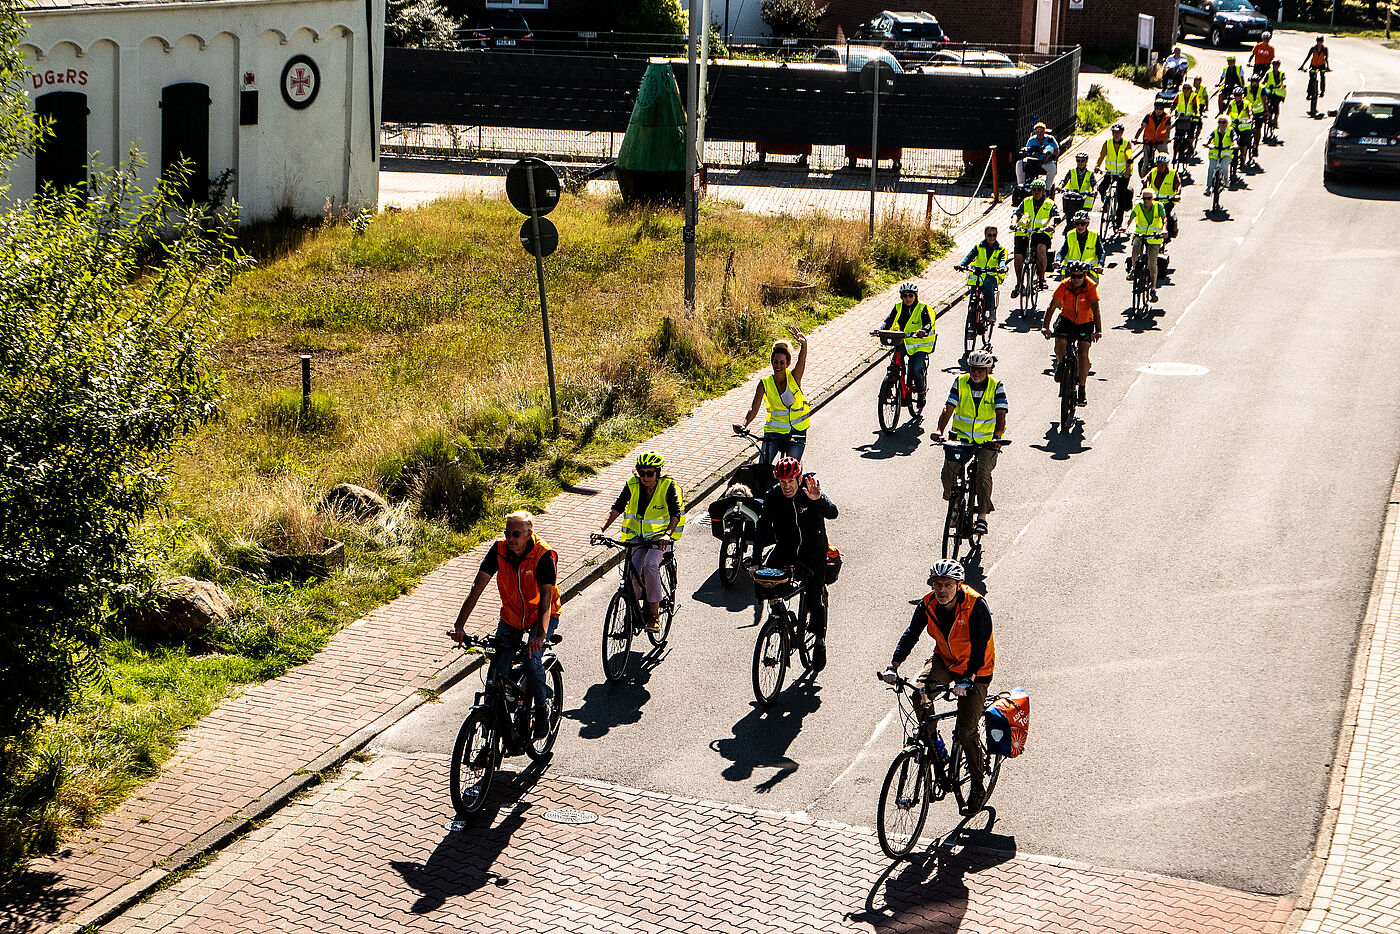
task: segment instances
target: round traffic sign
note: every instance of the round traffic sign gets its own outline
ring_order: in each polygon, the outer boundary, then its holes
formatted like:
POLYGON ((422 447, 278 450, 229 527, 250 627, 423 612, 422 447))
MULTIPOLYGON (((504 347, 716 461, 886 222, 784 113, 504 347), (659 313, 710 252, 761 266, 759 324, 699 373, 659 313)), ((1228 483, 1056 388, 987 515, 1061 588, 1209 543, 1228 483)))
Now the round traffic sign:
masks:
POLYGON ((515 163, 509 171, 506 180, 506 191, 509 201, 519 212, 528 216, 533 213, 542 216, 551 212, 560 200, 561 188, 559 177, 551 166, 537 158, 524 158, 515 163), (532 211, 530 185, 533 177, 534 206, 532 211))
POLYGON ((546 218, 541 217, 537 219, 528 218, 523 222, 520 232, 520 240, 527 253, 542 257, 550 255, 558 248, 558 231, 554 224, 546 218), (534 237, 534 225, 538 223, 540 239, 538 253, 534 237))
POLYGON ((859 82, 862 91, 866 93, 874 93, 878 81, 878 90, 881 96, 887 95, 893 91, 895 84, 894 72, 887 63, 882 62, 877 59, 872 59, 863 66, 859 73, 859 82))

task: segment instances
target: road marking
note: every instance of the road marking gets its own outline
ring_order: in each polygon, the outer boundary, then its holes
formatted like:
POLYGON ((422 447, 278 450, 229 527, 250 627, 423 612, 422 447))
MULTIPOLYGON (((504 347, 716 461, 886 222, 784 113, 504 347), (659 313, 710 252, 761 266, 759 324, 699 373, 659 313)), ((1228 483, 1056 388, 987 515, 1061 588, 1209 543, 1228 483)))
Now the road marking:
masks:
POLYGON ((872 746, 895 719, 897 712, 897 708, 892 708, 876 727, 857 755, 842 773, 840 773, 803 811, 810 812, 825 797, 831 792, 833 788, 850 774, 864 759, 872 746))

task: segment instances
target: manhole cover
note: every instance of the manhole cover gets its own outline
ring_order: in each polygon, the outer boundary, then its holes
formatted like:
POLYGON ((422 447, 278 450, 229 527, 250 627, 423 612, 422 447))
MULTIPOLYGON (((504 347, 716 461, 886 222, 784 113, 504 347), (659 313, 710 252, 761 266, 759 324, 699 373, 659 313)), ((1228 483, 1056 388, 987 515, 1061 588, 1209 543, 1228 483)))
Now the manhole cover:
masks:
POLYGON ((1209 372, 1208 368, 1194 364, 1165 362, 1145 365, 1139 368, 1140 372, 1151 375, 1176 376, 1197 376, 1204 375, 1209 372))
POLYGON ((597 821, 597 815, 592 812, 569 808, 546 810, 542 815, 544 819, 561 824, 583 824, 597 821))

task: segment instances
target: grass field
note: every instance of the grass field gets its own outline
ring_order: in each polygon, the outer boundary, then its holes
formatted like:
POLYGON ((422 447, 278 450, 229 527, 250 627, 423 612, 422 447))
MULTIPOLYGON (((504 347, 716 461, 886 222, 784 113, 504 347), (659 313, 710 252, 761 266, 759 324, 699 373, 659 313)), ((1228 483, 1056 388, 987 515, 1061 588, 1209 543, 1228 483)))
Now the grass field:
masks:
POLYGON ((113 624, 102 675, 87 687, 74 714, 39 733, 9 801, 0 801, 0 866, 46 850, 155 773, 185 728, 244 683, 265 680, 313 657, 335 630, 410 588, 425 572, 494 533, 505 511, 540 507, 564 484, 606 463, 674 420, 698 400, 724 392, 764 362, 769 344, 789 322, 811 329, 884 284, 915 273, 952 244, 948 235, 899 218, 885 218, 873 243, 860 222, 749 215, 728 204, 706 204, 698 231, 698 305, 691 316, 680 305, 683 246, 679 213, 624 210, 618 201, 569 196, 551 216, 560 231, 560 249, 545 261, 563 433, 552 438, 533 262, 517 240, 521 218, 502 200, 460 200, 375 217, 266 225, 245 232, 244 246, 262 261, 238 275, 223 301, 218 359, 225 377, 222 415, 179 449, 165 506, 141 530, 153 575, 187 574, 222 584, 235 603, 232 622, 188 644, 140 641, 113 624), (346 564, 324 581, 270 582, 260 572, 259 546, 320 546, 327 538, 346 542, 346 564), (314 508, 323 491, 340 480, 372 487, 391 499, 389 515, 368 525, 322 515, 314 508), (790 279, 816 283, 817 297, 803 304, 762 305, 759 284, 790 279), (314 394, 303 412, 297 356, 310 353, 314 394))

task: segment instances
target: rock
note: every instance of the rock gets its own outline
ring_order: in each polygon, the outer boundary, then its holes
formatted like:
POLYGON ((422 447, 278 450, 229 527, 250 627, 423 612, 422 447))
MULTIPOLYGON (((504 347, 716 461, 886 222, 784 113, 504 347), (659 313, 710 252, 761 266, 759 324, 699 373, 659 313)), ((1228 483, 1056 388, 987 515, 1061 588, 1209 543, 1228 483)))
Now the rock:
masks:
POLYGON ((181 576, 160 581, 148 591, 140 609, 128 620, 127 631, 137 636, 192 640, 202 637, 214 624, 227 622, 231 616, 232 600, 218 584, 181 576))
POLYGON ((374 518, 388 510, 388 503, 382 496, 366 488, 352 484, 342 483, 330 489, 323 497, 318 510, 341 513, 362 520, 374 518))

